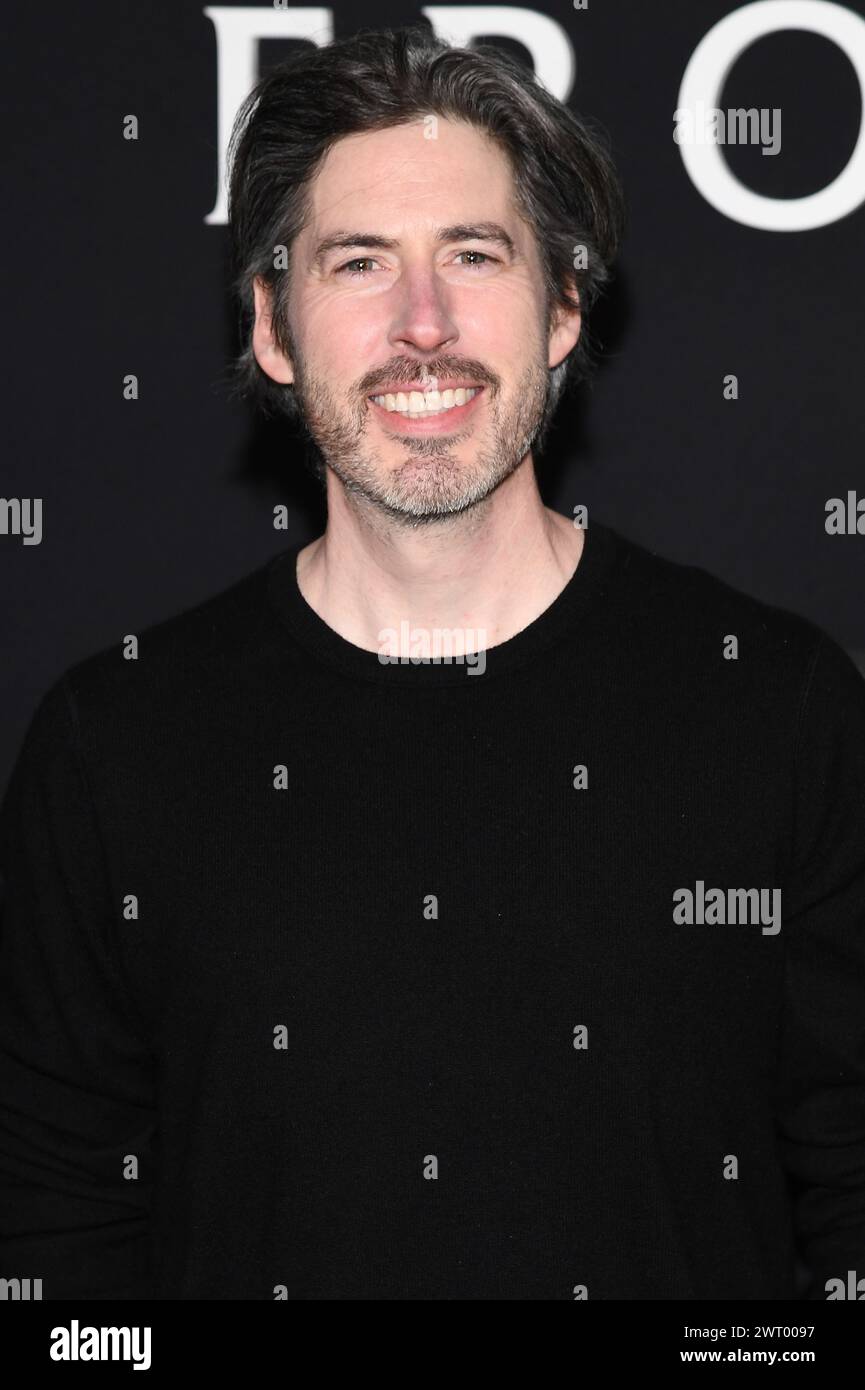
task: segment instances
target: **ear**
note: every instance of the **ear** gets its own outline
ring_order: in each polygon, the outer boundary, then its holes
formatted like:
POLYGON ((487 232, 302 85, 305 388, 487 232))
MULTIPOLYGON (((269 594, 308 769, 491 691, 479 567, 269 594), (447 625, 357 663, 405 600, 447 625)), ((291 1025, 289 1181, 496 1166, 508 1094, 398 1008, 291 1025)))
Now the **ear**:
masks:
MULTIPOLYGON (((559 365, 575 346, 579 338, 581 327, 581 308, 569 308, 557 303, 552 312, 549 333, 549 359, 548 364, 551 369, 559 365)), ((571 279, 569 287, 572 298, 580 302, 575 280, 571 279)))
POLYGON ((255 318, 252 337, 253 353, 259 365, 266 374, 279 383, 290 384, 294 379, 294 372, 290 359, 285 356, 275 339, 272 327, 272 303, 270 290, 261 278, 256 276, 253 283, 255 312, 255 318))

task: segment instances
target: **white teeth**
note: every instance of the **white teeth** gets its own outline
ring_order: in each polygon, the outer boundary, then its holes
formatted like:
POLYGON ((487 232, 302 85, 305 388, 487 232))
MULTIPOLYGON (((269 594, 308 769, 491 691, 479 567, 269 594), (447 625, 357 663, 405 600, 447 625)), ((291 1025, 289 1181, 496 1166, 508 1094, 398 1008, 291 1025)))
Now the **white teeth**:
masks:
POLYGON ((423 392, 418 391, 390 393, 372 397, 373 401, 390 412, 403 414, 409 418, 420 418, 441 413, 454 407, 463 405, 476 396, 481 388, 459 388, 442 391, 434 390, 423 392))

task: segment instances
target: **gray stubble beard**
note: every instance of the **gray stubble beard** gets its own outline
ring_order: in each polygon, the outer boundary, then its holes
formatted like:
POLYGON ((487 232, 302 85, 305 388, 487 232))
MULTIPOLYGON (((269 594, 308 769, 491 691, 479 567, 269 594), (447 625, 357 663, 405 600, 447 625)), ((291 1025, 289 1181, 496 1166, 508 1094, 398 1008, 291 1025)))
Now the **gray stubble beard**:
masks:
POLYGON ((550 391, 550 372, 538 361, 527 368, 516 389, 511 407, 503 415, 499 389, 485 385, 486 402, 481 406, 489 413, 491 440, 469 463, 460 463, 455 450, 472 437, 469 429, 444 437, 417 437, 403 444, 408 456, 391 471, 389 482, 381 482, 381 464, 364 447, 372 406, 362 400, 350 421, 342 420, 337 402, 327 385, 296 372, 295 391, 306 431, 327 467, 340 479, 349 497, 366 510, 372 509, 386 515, 391 521, 413 528, 458 516, 478 507, 517 468, 529 452, 543 419, 550 391))

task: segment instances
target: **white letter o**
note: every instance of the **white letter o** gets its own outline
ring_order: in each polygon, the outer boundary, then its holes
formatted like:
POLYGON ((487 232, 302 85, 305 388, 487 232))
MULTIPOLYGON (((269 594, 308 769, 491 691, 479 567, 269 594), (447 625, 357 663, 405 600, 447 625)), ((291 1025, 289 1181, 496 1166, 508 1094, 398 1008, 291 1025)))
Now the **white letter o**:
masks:
POLYGON ((718 144, 681 142, 679 148, 687 173, 702 196, 722 214, 744 225, 771 231, 802 231, 830 224, 851 213, 865 200, 865 21, 843 6, 824 0, 757 0, 722 18, 698 44, 684 73, 677 107, 695 111, 702 102, 705 109, 717 109, 724 83, 737 58, 757 39, 781 30, 803 30, 820 34, 840 47, 854 67, 862 93, 863 111, 857 142, 849 162, 834 181, 816 193, 792 199, 776 199, 757 194, 746 187, 732 173, 718 144))

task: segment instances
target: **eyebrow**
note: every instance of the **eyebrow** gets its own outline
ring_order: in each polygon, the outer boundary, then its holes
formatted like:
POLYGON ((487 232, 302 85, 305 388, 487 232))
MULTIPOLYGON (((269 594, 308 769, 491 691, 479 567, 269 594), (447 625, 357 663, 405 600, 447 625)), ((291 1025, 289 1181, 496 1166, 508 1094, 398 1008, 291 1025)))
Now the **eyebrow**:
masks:
MULTIPOLYGON (((513 240, 499 223, 487 222, 455 224, 437 229, 436 241, 441 244, 460 241, 484 241, 497 244, 512 255, 516 249, 513 240)), ((372 233, 340 230, 324 238, 317 244, 314 255, 314 263, 319 264, 330 251, 337 249, 364 248, 382 250, 393 250, 399 246, 399 240, 372 233)))

